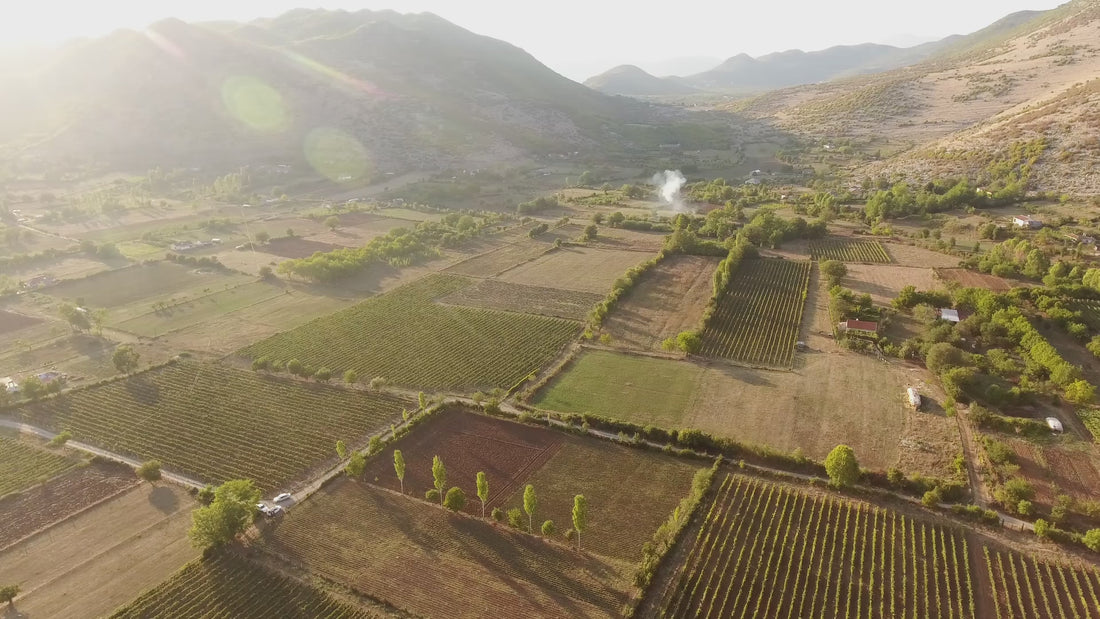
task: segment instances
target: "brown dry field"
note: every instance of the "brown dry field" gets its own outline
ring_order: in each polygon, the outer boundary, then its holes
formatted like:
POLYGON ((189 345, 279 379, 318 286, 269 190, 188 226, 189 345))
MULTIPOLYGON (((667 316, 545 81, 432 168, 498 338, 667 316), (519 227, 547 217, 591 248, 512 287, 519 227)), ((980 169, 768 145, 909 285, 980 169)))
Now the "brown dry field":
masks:
POLYGON ((500 274, 499 279, 515 283, 604 294, 610 290, 612 283, 630 268, 651 258, 653 254, 646 252, 600 249, 584 247, 564 247, 500 274))
POLYGON ((657 252, 664 246, 665 233, 639 231, 601 227, 596 241, 592 245, 598 247, 614 249, 630 249, 657 252))
POLYGON ((663 340, 698 325, 706 306, 712 295, 712 280, 714 271, 720 259, 716 257, 675 255, 666 259, 649 271, 619 303, 604 323, 603 330, 611 335, 613 345, 646 350, 658 348, 663 340))
POLYGON ((317 252, 329 252, 340 247, 336 245, 298 237, 283 237, 273 239, 257 248, 265 253, 284 258, 296 259, 310 256, 317 252))
POLYGON ((985 288, 995 292, 1004 292, 1009 290, 1015 285, 1008 280, 992 275, 961 268, 938 268, 934 270, 937 277, 946 282, 956 282, 965 287, 972 287, 985 288))
POLYGON ((68 619, 94 618, 105 615, 166 578, 200 554, 190 544, 185 532, 190 526, 190 512, 197 505, 186 492, 173 486, 161 485, 153 488, 145 484, 62 523, 0 553, 0 582, 21 584, 22 592, 14 607, 27 618, 64 617, 68 619))
POLYGON ((894 465, 909 473, 948 476, 953 457, 961 450, 961 440, 955 420, 945 416, 941 406, 944 396, 934 379, 923 368, 841 349, 832 338, 827 309, 827 294, 814 271, 811 280, 801 337, 808 349, 796 355, 794 369, 788 372, 751 369, 716 363, 708 365, 683 425, 790 452, 799 447, 810 458, 822 459, 839 443, 851 446, 862 466, 881 470, 894 465), (922 412, 914 411, 906 404, 905 387, 916 386, 928 402, 922 412))
POLYGON ((893 243, 883 243, 884 248, 897 265, 901 266, 931 268, 941 267, 946 268, 957 267, 960 261, 959 257, 945 254, 917 247, 893 243))
POLYGON ((533 241, 529 239, 524 239, 475 256, 449 267, 445 271, 449 273, 474 277, 487 278, 495 276, 537 258, 551 250, 547 245, 533 241))
POLYGON ((334 230, 327 230, 307 236, 307 240, 345 247, 361 247, 373 239, 384 235, 397 228, 415 228, 416 222, 406 220, 383 217, 366 213, 345 213, 335 215, 341 220, 341 225, 334 230))
POLYGON ((6 335, 14 333, 31 326, 41 323, 42 319, 32 316, 0 309, 0 334, 6 335))
POLYGON ((74 256, 55 260, 33 263, 23 267, 12 267, 4 273, 15 279, 20 280, 26 280, 41 275, 48 274, 59 280, 82 278, 129 263, 122 259, 111 260, 111 264, 102 261, 80 256, 74 256))
POLYGON ((1024 440, 1003 437, 1015 453, 1014 463, 1019 466, 1019 474, 1033 484, 1036 492, 1035 501, 1051 506, 1057 494, 1067 494, 1078 500, 1096 500, 1096 487, 1100 484, 1100 461, 1093 446, 1086 442, 1063 439, 1054 444, 1041 445, 1024 440))
POLYGON ((935 278, 933 270, 928 268, 888 265, 875 265, 850 263, 846 265, 848 274, 842 281, 842 286, 849 288, 857 294, 869 294, 876 305, 888 306, 904 286, 912 285, 918 290, 934 290, 943 288, 942 283, 935 278))

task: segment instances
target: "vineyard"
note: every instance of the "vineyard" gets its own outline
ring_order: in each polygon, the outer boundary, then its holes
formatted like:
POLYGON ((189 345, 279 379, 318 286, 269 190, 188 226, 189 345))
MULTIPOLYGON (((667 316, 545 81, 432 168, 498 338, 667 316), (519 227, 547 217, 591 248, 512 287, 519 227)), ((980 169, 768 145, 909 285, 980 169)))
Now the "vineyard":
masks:
POLYGON ((332 619, 372 617, 369 613, 332 598, 322 592, 253 564, 247 560, 228 553, 222 553, 216 557, 193 562, 156 587, 144 593, 112 615, 115 619, 138 618, 144 619, 186 617, 208 619, 222 618, 227 619, 312 618, 323 617, 332 619))
POLYGON ((881 243, 873 240, 838 238, 826 238, 810 242, 810 253, 813 260, 835 260, 845 262, 872 263, 891 263, 892 260, 881 243))
POLYGON ((58 454, 49 452, 32 446, 17 439, 0 436, 0 497, 46 481, 76 465, 75 461, 58 454))
POLYGON ((298 382, 211 364, 182 362, 99 386, 78 390, 17 410, 25 421, 56 430, 69 429, 77 439, 142 459, 159 459, 168 470, 180 472, 210 483, 239 478, 252 478, 261 489, 272 490, 318 465, 336 458, 332 448, 337 439, 353 441, 400 418, 401 408, 412 406, 409 402, 385 395, 298 382))
POLYGON ((953 530, 916 521, 894 511, 792 491, 771 483, 727 474, 705 514, 704 523, 690 544, 690 555, 660 594, 662 616, 675 617, 947 617, 972 618, 975 614, 965 537, 953 530))
POLYGON ((510 283, 487 278, 440 299, 439 303, 512 311, 574 320, 583 321, 593 306, 603 300, 604 296, 598 294, 510 283))
POLYGON ((1042 617, 1050 619, 1067 619, 1100 618, 1100 575, 1094 570, 1079 570, 1041 561, 1013 552, 995 550, 985 547, 984 554, 991 584, 996 616, 1004 618, 1019 618, 1042 617))
POLYGON ((801 324, 811 266, 811 262, 776 259, 745 260, 734 274, 726 293, 719 302, 715 312, 704 331, 701 355, 724 358, 756 365, 789 367, 793 364, 794 352, 801 324))
POLYGON ((508 388, 553 359, 581 328, 577 322, 545 317, 437 304, 434 300, 456 292, 471 284, 468 279, 452 276, 432 275, 334 314, 322 317, 293 330, 279 334, 244 349, 239 353, 250 358, 266 357, 283 361, 295 359, 314 367, 325 366, 337 373, 353 369, 362 377, 381 376, 395 384, 440 389, 508 388))

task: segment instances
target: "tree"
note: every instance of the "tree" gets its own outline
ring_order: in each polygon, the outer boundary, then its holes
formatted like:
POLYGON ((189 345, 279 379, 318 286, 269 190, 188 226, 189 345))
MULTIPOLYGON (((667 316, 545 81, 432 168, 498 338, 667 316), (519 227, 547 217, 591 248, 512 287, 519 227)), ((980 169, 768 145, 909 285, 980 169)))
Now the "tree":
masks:
POLYGON ((135 470, 138 477, 152 484, 162 478, 161 467, 161 462, 158 460, 150 460, 145 462, 135 470))
POLYGON ((824 275, 832 281, 838 281, 847 275, 847 268, 844 263, 836 260, 824 260, 819 265, 819 269, 822 275, 824 275))
POLYGON ((556 529, 552 520, 545 520, 541 527, 542 534, 546 537, 552 537, 555 533, 556 529))
POLYGON ((825 468, 833 486, 839 488, 849 486, 855 483, 859 477, 859 466, 853 451, 848 445, 838 445, 828 455, 825 460, 825 468))
POLYGON ((356 383, 358 378, 357 373, 353 370, 347 370, 344 374, 344 382, 347 384, 352 384, 356 383))
POLYGON ((360 477, 365 470, 366 460, 365 456, 359 452, 354 452, 351 456, 345 468, 346 474, 354 479, 360 477))
POLYGON ((52 438, 49 442, 49 446, 54 447, 59 447, 65 445, 72 437, 71 431, 64 430, 52 438))
POLYGON ((966 367, 970 365, 967 359, 968 354, 947 342, 939 342, 931 346, 928 351, 925 359, 926 367, 931 371, 937 374, 941 373, 945 370, 956 367, 966 367))
POLYGON ((1090 403, 1093 399, 1095 395, 1095 387, 1087 381, 1078 379, 1065 388, 1065 395, 1066 399, 1076 404, 1082 405, 1090 403))
POLYGON ((440 457, 437 455, 433 457, 432 472, 434 485, 437 492, 442 493, 446 483, 446 471, 443 463, 440 457))
POLYGON ((582 241, 591 241, 596 239, 598 235, 598 226, 594 224, 589 224, 591 225, 586 226, 583 232, 582 237, 582 241))
POLYGON ((484 472, 478 472, 476 475, 476 479, 477 495, 482 504, 482 516, 484 519, 486 505, 489 493, 489 489, 487 477, 484 472))
POLYGON ((594 224, 602 224, 604 221, 604 217, 603 213, 597 212, 592 215, 591 219, 594 224))
POLYGON ((331 370, 325 367, 320 367, 314 372, 313 377, 316 380, 320 382, 326 382, 331 379, 332 375, 331 370))
POLYGON ((526 525, 522 520, 523 512, 518 508, 513 508, 508 510, 507 517, 509 525, 520 530, 524 530, 526 525))
POLYGON ((340 220, 337 216, 333 215, 324 220, 324 225, 331 230, 334 230, 340 226, 340 220))
POLYGON ((74 330, 79 331, 86 331, 92 328, 89 313, 87 309, 82 307, 78 307, 70 303, 62 303, 59 307, 59 313, 61 317, 67 321, 74 330))
POLYGON ((1034 522, 1034 531, 1037 537, 1045 539, 1049 536, 1052 526, 1049 522, 1044 519, 1040 518, 1034 522))
POLYGON ((433 488, 426 491, 425 495, 425 499, 433 503, 438 500, 441 501, 443 495, 436 489, 433 488))
POLYGON ((378 435, 374 435, 370 437, 368 445, 368 454, 373 455, 381 451, 383 445, 382 444, 381 437, 378 435))
POLYGON ((503 522, 505 518, 505 514, 502 509, 498 507, 494 507, 491 513, 491 517, 494 521, 499 522, 503 522))
POLYGON ((47 394, 47 388, 36 375, 25 378, 19 389, 23 395, 30 400, 34 401, 42 397, 47 394))
POLYGON ((130 344, 124 344, 117 347, 112 356, 112 361, 117 370, 123 373, 129 373, 137 369, 140 355, 130 344))
POLYGON ((270 266, 265 265, 261 266, 258 272, 259 277, 265 280, 275 278, 274 273, 270 266))
POLYGON ((256 510, 255 506, 262 496, 251 480, 230 480, 218 486, 214 493, 214 500, 207 506, 196 509, 192 515, 193 524, 188 534, 193 545, 200 548, 221 546, 232 541, 251 524, 256 510))
POLYGON ((1084 544, 1090 549, 1094 551, 1100 552, 1100 529, 1091 529, 1084 534, 1083 539, 1084 544))
POLYGON ((259 231, 254 235, 255 241, 259 244, 265 244, 269 241, 271 237, 270 233, 263 231, 259 231))
POLYGON ((533 523, 533 515, 537 507, 537 497, 533 485, 529 484, 525 487, 523 499, 523 507, 529 518, 529 529, 534 532, 533 523))
POLYGON ((426 394, 422 391, 418 393, 418 404, 420 410, 425 410, 428 404, 428 400, 426 394))
POLYGON ((572 516, 573 528, 576 532, 577 546, 579 551, 581 547, 581 535, 587 528, 588 512, 586 498, 582 495, 576 495, 574 498, 574 505, 572 511, 572 516))
POLYGON ((346 443, 342 440, 336 440, 336 450, 338 457, 342 460, 347 457, 347 450, 346 443))
POLYGON ((304 369, 303 365, 299 360, 295 358, 288 361, 286 367, 287 371, 294 375, 301 375, 304 369))
POLYGON ((447 492, 443 502, 444 507, 456 512, 461 510, 465 507, 466 499, 464 492, 456 486, 449 489, 447 492))
POLYGON ((16 584, 0 586, 0 603, 7 603, 11 606, 15 597, 18 596, 21 590, 20 586, 16 584))
POLYGON ((676 347, 685 353, 692 354, 698 351, 701 347, 702 339, 699 333, 695 331, 690 330, 679 333, 676 337, 676 347))
POLYGON ((393 453, 394 466, 396 475, 399 480, 402 495, 404 493, 403 482, 405 475, 406 465, 401 450, 397 449, 393 453))

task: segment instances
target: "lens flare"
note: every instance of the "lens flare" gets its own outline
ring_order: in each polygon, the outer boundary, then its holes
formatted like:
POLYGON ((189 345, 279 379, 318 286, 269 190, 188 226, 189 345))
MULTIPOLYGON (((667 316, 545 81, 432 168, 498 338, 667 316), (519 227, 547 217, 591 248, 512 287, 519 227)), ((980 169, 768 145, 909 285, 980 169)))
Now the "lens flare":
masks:
POLYGON ((312 130, 306 137, 304 147, 306 159, 316 171, 331 180, 344 183, 368 181, 372 166, 369 155, 366 149, 357 139, 342 131, 329 127, 323 127, 312 130))
POLYGON ((221 92, 224 105, 233 116, 253 130, 263 133, 276 133, 285 130, 289 125, 289 116, 282 97, 276 90, 257 78, 246 76, 234 76, 226 79, 222 85, 221 92))
POLYGON ((367 94, 379 96, 384 94, 379 88, 370 82, 351 76, 332 67, 295 52, 284 50, 286 57, 304 69, 328 78, 339 84, 367 94))

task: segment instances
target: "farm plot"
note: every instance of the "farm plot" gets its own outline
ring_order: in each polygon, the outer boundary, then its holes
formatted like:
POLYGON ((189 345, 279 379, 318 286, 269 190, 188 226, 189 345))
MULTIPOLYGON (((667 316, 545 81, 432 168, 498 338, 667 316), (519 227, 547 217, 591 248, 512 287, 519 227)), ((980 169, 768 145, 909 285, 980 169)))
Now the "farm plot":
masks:
POLYGON ((77 462, 58 453, 52 452, 26 443, 19 439, 0 435, 0 497, 46 481, 75 466, 77 462))
POLYGON ((453 274, 484 278, 498 275, 517 266, 537 258, 551 250, 547 246, 528 240, 523 240, 474 256, 448 268, 444 271, 453 274))
POLYGON ((896 243, 883 243, 884 248, 894 263, 903 266, 911 266, 929 268, 950 268, 959 266, 960 258, 955 256, 915 246, 896 243))
POLYGON ((146 337, 157 337, 166 333, 182 329, 208 321, 217 319, 236 311, 282 295, 287 291, 281 286, 261 281, 249 283, 160 307, 141 315, 113 324, 115 328, 146 337))
POLYGON ((795 346, 799 333, 809 280, 811 263, 776 259, 745 260, 735 273, 710 322, 704 332, 701 355, 723 358, 756 365, 790 367, 793 363, 795 346))
POLYGON ((595 293, 605 295, 610 289, 614 281, 620 277, 630 268, 651 258, 653 254, 638 251, 601 249, 585 247, 563 247, 507 271, 498 277, 502 280, 515 283, 595 293))
POLYGON ((8 334, 41 323, 41 319, 35 317, 9 311, 5 310, 0 310, 0 334, 8 334))
POLYGON ((251 277, 235 274, 228 274, 206 269, 198 269, 169 262, 158 262, 147 265, 140 265, 104 272, 78 280, 69 280, 52 287, 48 291, 51 296, 68 300, 83 299, 84 303, 92 307, 115 308, 146 300, 150 302, 163 298, 168 298, 198 290, 225 288, 252 281, 251 277))
POLYGON ((912 285, 918 290, 936 290, 944 287, 934 276, 932 269, 924 268, 887 265, 848 264, 847 269, 847 276, 841 280, 841 285, 852 290, 855 294, 869 294, 873 302, 881 306, 889 306, 905 286, 912 285))
POLYGON ((0 521, 4 522, 4 527, 0 528, 0 550, 40 530, 63 520, 103 500, 107 499, 136 485, 139 481, 130 467, 99 464, 81 467, 44 484, 17 494, 9 495, 0 500, 0 521))
POLYGON ((296 237, 281 237, 273 239, 261 245, 257 245, 256 249, 261 252, 284 258, 297 259, 310 256, 317 252, 327 252, 337 249, 337 245, 296 237))
POLYGON ((844 262, 871 263, 892 263, 891 259, 880 242, 873 240, 833 237, 811 241, 809 247, 812 260, 836 260, 844 262))
POLYGON ((261 489, 273 490, 318 465, 336 462, 332 446, 337 439, 355 442, 369 432, 389 426, 410 403, 392 396, 304 383, 211 364, 182 362, 99 386, 71 392, 13 411, 28 422, 56 430, 69 429, 77 439, 142 459, 159 459, 167 468, 213 483, 240 478, 252 478, 261 489))
POLYGON ((601 351, 590 350, 585 352, 535 397, 534 404, 541 408, 570 413, 592 413, 645 424, 654 424, 668 428, 681 427, 686 409, 690 406, 704 371, 702 367, 685 362, 601 351))
POLYGON ((607 617, 617 612, 629 597, 631 565, 585 553, 462 514, 451 514, 440 508, 369 485, 344 478, 330 484, 282 518, 277 527, 265 528, 255 544, 316 574, 419 616, 441 617, 607 617))
POLYGON ((168 579, 113 613, 111 619, 197 617, 208 619, 268 619, 272 617, 309 619, 320 617, 335 619, 372 617, 369 613, 339 601, 314 588, 263 568, 248 560, 227 552, 222 552, 212 558, 196 560, 168 579))
POLYGON ((935 268, 934 272, 937 277, 946 282, 956 282, 965 287, 971 287, 984 288, 996 292, 1005 292, 1011 289, 1013 285, 1010 281, 1000 277, 963 268, 935 268))
POLYGON ((648 271, 635 286, 619 302, 603 323, 603 330, 611 335, 613 345, 646 350, 658 348, 662 341, 698 324, 712 294, 712 277, 719 260, 715 257, 676 255, 667 258, 648 271))
POLYGON ((603 296, 598 294, 531 286, 486 279, 478 282, 439 299, 439 303, 527 313, 573 320, 583 321, 593 306, 603 300, 603 296))
POLYGON ((918 521, 892 511, 834 498, 808 495, 771 483, 728 474, 721 482, 713 502, 705 510, 705 519, 695 538, 687 541, 689 553, 668 584, 658 593, 662 617, 729 616, 774 617, 897 617, 911 612, 914 617, 975 617, 966 538, 958 531, 918 521))
POLYGON ((1089 501, 1095 497, 1095 489, 1100 482, 1100 464, 1091 443, 1072 440, 1067 436, 1056 442, 1042 444, 1007 436, 997 437, 1009 445, 1014 454, 1012 463, 1019 467, 1019 474, 1030 482, 1035 489, 1035 501, 1047 505, 1053 505, 1056 495, 1066 494, 1079 501, 1089 501))
POLYGON ((989 572, 996 617, 1041 617, 1053 619, 1086 618, 1100 618, 1100 576, 1095 569, 1076 569, 1028 557, 1018 553, 984 547, 985 567, 989 572))
POLYGON ((432 275, 383 295, 277 335, 241 350, 239 354, 254 359, 262 356, 285 361, 295 358, 312 367, 325 366, 335 371, 355 370, 362 377, 380 376, 400 385, 445 389, 509 388, 553 359, 580 330, 577 322, 545 317, 437 304, 432 301, 467 287, 471 280, 445 275, 432 275))

